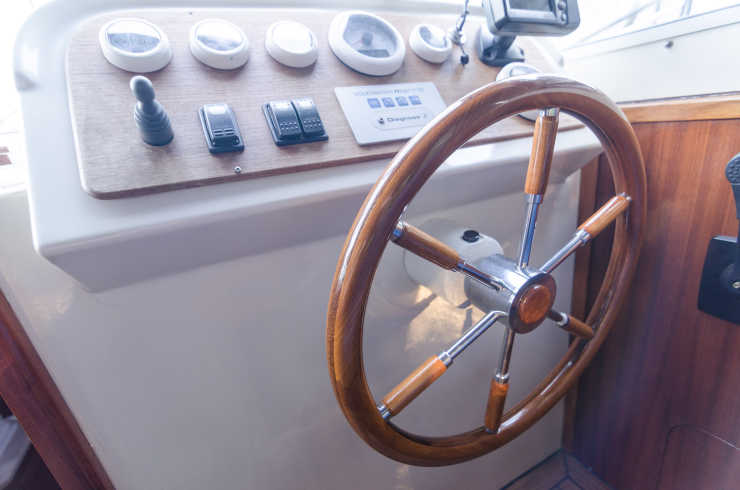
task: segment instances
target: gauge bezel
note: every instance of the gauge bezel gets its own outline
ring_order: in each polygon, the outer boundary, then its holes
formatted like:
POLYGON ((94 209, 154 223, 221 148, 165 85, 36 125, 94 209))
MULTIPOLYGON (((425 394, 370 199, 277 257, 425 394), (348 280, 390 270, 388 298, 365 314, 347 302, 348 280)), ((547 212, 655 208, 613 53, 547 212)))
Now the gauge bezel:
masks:
POLYGON ((172 52, 168 38, 164 31, 155 24, 147 20, 136 17, 119 17, 111 20, 103 25, 99 31, 98 38, 102 53, 108 62, 120 69, 134 73, 148 73, 160 70, 169 64, 172 58, 172 52), (125 51, 113 45, 108 38, 108 29, 115 24, 123 21, 142 23, 152 28, 159 35, 159 43, 151 50, 140 52, 125 51))
POLYGON ((318 41, 313 31, 305 25, 299 22, 291 20, 283 20, 272 23, 267 29, 265 39, 265 47, 269 55, 279 63, 292 68, 304 68, 310 66, 315 63, 318 57, 318 41), (309 32, 312 42, 312 46, 307 51, 301 52, 292 51, 282 46, 276 40, 274 34, 275 29, 281 25, 286 23, 297 24, 304 28, 309 32))
POLYGON ((330 47, 336 56, 347 66, 363 74, 374 76, 385 76, 395 73, 402 66, 406 51, 405 40, 394 26, 386 20, 376 15, 365 11, 354 10, 339 13, 331 22, 328 35, 330 47), (368 56, 357 51, 346 42, 343 35, 349 20, 353 15, 359 15, 369 17, 383 25, 393 34, 397 48, 389 57, 379 58, 368 56))
POLYGON ((249 58, 249 40, 245 32, 237 25, 224 19, 216 18, 207 18, 196 23, 190 28, 189 37, 190 51, 195 58, 202 63, 212 68, 222 70, 232 70, 237 69, 246 64, 249 58), (199 27, 205 24, 213 22, 228 25, 236 30, 241 34, 242 40, 241 44, 234 48, 229 50, 215 50, 196 38, 199 27))
POLYGON ((433 24, 422 23, 415 26, 409 34, 409 44, 413 52, 422 59, 431 63, 440 64, 446 61, 449 57, 453 47, 452 43, 444 30, 433 24), (446 41, 445 47, 441 48, 436 47, 428 43, 421 35, 421 29, 424 27, 432 31, 439 31, 445 37, 446 41))

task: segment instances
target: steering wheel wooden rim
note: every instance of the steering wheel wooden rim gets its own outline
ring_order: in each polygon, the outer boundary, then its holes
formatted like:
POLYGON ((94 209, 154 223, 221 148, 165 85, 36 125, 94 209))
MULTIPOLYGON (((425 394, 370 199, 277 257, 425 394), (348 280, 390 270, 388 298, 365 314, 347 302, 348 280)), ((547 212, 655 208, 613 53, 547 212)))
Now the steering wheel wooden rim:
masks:
POLYGON ((562 398, 593 358, 615 322, 636 267, 645 221, 646 178, 643 160, 638 141, 625 115, 611 100, 598 90, 564 77, 538 74, 512 78, 487 85, 465 96, 450 106, 409 141, 391 161, 366 198, 347 237, 338 262, 330 295, 327 324, 327 353, 330 375, 337 399, 345 416, 357 434, 371 446, 388 457, 407 464, 437 466, 458 463, 480 456, 509 442, 531 426, 562 398), (383 252, 404 209, 442 162, 477 133, 500 120, 525 111, 554 107, 573 116, 590 128, 600 141, 607 157, 617 195, 623 193, 631 197, 630 210, 617 217, 611 257, 599 294, 586 321, 596 333, 589 341, 577 337, 556 366, 529 395, 505 413, 496 434, 487 433, 482 427, 460 434, 442 437, 428 437, 407 432, 381 417, 365 377, 362 347, 364 313, 374 275, 383 252))

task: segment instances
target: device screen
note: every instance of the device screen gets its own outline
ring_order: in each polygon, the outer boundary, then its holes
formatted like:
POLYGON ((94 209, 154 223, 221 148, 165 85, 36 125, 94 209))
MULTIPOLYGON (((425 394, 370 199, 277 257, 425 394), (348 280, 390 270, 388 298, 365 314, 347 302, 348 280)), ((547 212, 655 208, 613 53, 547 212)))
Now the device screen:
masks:
POLYGON ((532 10, 545 11, 552 11, 551 4, 551 0, 510 0, 509 4, 512 9, 532 10))

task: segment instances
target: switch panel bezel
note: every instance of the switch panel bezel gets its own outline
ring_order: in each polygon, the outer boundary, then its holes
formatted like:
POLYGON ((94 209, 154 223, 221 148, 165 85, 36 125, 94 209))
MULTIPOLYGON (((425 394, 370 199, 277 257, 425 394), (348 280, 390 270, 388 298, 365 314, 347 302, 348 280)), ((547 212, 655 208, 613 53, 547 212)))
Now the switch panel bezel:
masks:
POLYGON ((301 102, 309 101, 313 103, 315 107, 315 103, 311 97, 302 97, 289 100, 274 100, 263 104, 262 108, 266 121, 274 142, 278 146, 284 146, 329 140, 325 129, 317 108, 315 108, 315 115, 309 123, 304 123, 302 113, 298 108, 301 102), (300 133, 294 137, 281 137, 278 128, 274 125, 278 123, 271 106, 278 103, 289 104, 293 110, 300 128, 300 133), (312 134, 306 134, 304 126, 307 125, 314 127, 320 126, 321 132, 316 131, 312 134))
POLYGON ((204 105, 199 108, 198 113, 206 142, 210 153, 215 154, 231 152, 241 152, 245 149, 244 140, 241 134, 235 114, 229 105, 225 103, 213 103, 204 105), (223 113, 218 116, 227 118, 230 126, 227 130, 231 132, 227 135, 234 138, 233 142, 229 144, 218 144, 216 131, 223 131, 223 128, 214 128, 213 124, 213 120, 208 117, 207 112, 207 107, 223 106, 223 113))

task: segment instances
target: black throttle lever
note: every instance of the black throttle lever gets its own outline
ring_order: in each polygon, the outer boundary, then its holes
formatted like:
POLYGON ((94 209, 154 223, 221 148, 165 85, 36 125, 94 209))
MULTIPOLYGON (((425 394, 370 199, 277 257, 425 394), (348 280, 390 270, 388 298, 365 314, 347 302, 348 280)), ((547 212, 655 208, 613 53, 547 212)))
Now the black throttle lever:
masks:
MULTIPOLYGON (((732 187, 735 202, 737 219, 740 220, 740 153, 732 158, 728 163, 725 169, 725 174, 732 187)), ((726 286, 740 294, 740 225, 739 227, 735 250, 735 259, 732 265, 728 267, 723 275, 725 279, 726 286)))
MULTIPOLYGON (((698 305, 700 310, 723 319, 740 324, 740 226, 737 238, 728 236, 716 236, 711 239, 708 247, 699 290, 698 305)), ((734 197, 738 221, 740 218, 740 152, 727 163, 725 170, 725 175, 731 186, 734 197)))

